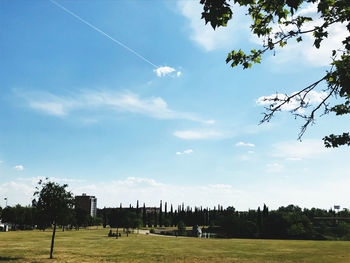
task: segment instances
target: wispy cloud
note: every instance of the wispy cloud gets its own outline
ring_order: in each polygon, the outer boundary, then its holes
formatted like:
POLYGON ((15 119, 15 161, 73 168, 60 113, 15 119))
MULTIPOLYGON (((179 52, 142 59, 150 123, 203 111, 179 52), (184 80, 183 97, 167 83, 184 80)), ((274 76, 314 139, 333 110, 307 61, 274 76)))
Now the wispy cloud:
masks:
MULTIPOLYGON (((150 178, 134 177, 129 177, 118 180, 104 181, 90 183, 92 182, 69 182, 69 189, 76 195, 83 193, 96 196, 98 207, 118 207, 120 202, 125 206, 131 204, 135 204, 137 199, 149 206, 159 205, 159 200, 163 200, 176 205, 185 202, 189 205, 195 206, 202 205, 212 207, 218 203, 225 205, 231 205, 232 198, 236 198, 248 195, 239 190, 235 189, 231 185, 222 183, 212 184, 200 184, 190 185, 186 184, 182 185, 166 183, 150 178)), ((0 183, 0 192, 9 199, 11 205, 18 203, 27 204, 31 202, 32 196, 38 179, 34 177, 32 181, 26 180, 12 180, 8 182, 0 183)))
POLYGON ((203 6, 197 1, 178 1, 178 6, 183 16, 187 19, 189 23, 190 33, 190 38, 196 43, 207 51, 211 51, 220 48, 232 48, 233 43, 234 43, 241 37, 243 32, 249 32, 249 25, 248 20, 244 16, 243 9, 236 8, 235 6, 233 7, 234 11, 234 16, 232 20, 227 27, 221 27, 214 30, 212 28, 209 24, 205 25, 205 21, 201 17, 200 15, 203 10, 203 6))
POLYGON ((300 161, 303 159, 299 157, 289 157, 285 159, 288 161, 300 161))
POLYGON ((236 146, 251 147, 255 147, 255 144, 251 143, 239 142, 235 144, 237 145, 236 146))
POLYGON ((288 141, 277 143, 273 145, 273 156, 283 158, 290 161, 296 161, 304 159, 308 159, 317 158, 324 154, 328 153, 332 151, 331 149, 325 148, 321 140, 311 139, 306 139, 301 142, 297 141, 288 141))
POLYGON ((13 167, 16 171, 23 171, 24 170, 24 166, 22 165, 17 165, 13 167))
POLYGON ((206 124, 211 125, 216 123, 216 121, 214 120, 208 120, 203 122, 206 124))
POLYGON ((205 130, 184 130, 182 131, 176 131, 172 134, 175 136, 182 139, 188 140, 192 140, 211 139, 218 139, 226 137, 224 133, 219 131, 205 130))
POLYGON ((276 163, 270 163, 266 165, 266 172, 269 173, 279 173, 283 171, 284 167, 284 166, 280 164, 275 162, 276 163))
POLYGON ((115 114, 122 112, 139 114, 158 119, 166 120, 173 119, 181 119, 204 123, 213 122, 213 120, 206 120, 193 113, 181 112, 170 109, 166 101, 160 97, 150 97, 142 98, 138 95, 129 91, 125 92, 99 91, 89 90, 67 96, 60 96, 49 93, 36 92, 20 94, 27 102, 29 107, 37 111, 47 114, 60 117, 66 116, 77 111, 87 111, 108 110, 115 114))
POLYGON ((189 150, 185 150, 182 152, 176 152, 176 155, 186 155, 194 153, 193 152, 193 150, 191 149, 187 149, 189 150))

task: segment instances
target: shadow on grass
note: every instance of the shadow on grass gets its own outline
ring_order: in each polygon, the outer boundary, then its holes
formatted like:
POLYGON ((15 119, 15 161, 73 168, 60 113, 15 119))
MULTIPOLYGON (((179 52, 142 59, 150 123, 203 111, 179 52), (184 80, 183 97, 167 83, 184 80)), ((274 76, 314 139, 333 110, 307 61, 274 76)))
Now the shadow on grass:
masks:
POLYGON ((3 262, 1 261, 6 262, 17 260, 21 259, 19 258, 14 258, 4 257, 0 256, 0 262, 3 262))

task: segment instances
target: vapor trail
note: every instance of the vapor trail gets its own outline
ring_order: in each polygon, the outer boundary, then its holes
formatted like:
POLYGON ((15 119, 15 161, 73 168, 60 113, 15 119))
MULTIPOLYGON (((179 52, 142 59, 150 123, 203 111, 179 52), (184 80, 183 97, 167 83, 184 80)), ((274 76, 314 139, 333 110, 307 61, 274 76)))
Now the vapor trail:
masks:
POLYGON ((134 50, 130 48, 121 42, 112 37, 97 27, 93 25, 79 16, 60 4, 58 3, 54 0, 49 0, 50 2, 69 14, 76 18, 93 29, 100 33, 119 45, 127 50, 140 58, 144 61, 148 63, 154 67, 157 68, 159 67, 134 50))

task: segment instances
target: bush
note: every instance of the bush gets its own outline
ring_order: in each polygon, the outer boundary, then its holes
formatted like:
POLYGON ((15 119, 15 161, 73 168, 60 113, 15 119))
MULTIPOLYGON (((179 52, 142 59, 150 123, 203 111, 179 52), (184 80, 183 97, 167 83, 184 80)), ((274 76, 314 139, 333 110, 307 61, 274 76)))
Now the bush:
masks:
POLYGON ((183 221, 179 221, 178 226, 178 231, 179 235, 185 235, 186 233, 186 226, 184 222, 183 221))

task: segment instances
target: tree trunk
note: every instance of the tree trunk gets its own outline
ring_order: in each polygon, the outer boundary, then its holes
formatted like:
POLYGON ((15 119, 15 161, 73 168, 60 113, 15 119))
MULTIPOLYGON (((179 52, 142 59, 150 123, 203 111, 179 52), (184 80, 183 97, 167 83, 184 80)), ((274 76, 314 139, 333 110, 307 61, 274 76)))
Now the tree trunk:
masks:
POLYGON ((50 259, 54 258, 53 257, 53 253, 54 241, 56 229, 56 223, 54 223, 54 227, 52 237, 51 247, 50 254, 50 259))

